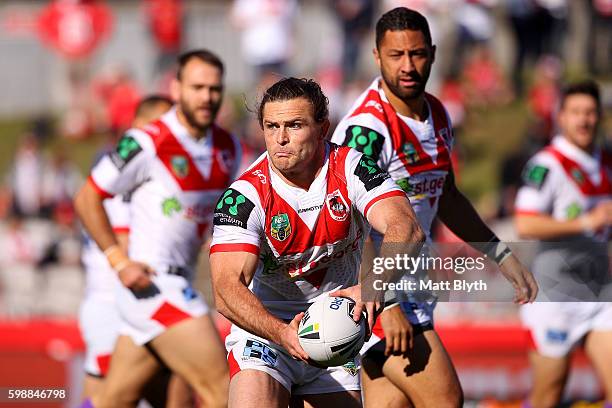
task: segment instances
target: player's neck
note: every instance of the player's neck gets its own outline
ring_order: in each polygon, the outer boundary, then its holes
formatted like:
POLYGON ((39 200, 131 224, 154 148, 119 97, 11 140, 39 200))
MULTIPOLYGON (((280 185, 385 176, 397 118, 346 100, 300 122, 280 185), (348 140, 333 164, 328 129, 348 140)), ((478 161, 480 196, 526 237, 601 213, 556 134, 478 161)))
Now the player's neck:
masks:
POLYGON ((207 136, 209 127, 204 128, 200 128, 192 126, 189 122, 180 108, 177 108, 176 112, 179 122, 187 131, 189 135, 197 141, 198 141, 207 136))
POLYGON ((595 150, 595 143, 593 142, 586 146, 581 146, 576 143, 566 136, 564 136, 564 138, 569 144, 589 155, 593 155, 593 153, 595 150))
POLYGON ((306 163, 305 166, 299 169, 291 171, 283 171, 275 167, 273 163, 270 161, 272 171, 278 175, 285 183, 292 187, 296 187, 308 191, 313 182, 320 173, 323 167, 325 160, 325 146, 324 143, 322 147, 316 155, 316 159, 306 163))
POLYGON ((418 121, 423 121, 427 119, 428 115, 428 110, 425 99, 424 93, 414 98, 408 99, 402 99, 397 96, 389 89, 384 81, 382 81, 382 86, 390 103, 398 114, 405 116, 418 121))

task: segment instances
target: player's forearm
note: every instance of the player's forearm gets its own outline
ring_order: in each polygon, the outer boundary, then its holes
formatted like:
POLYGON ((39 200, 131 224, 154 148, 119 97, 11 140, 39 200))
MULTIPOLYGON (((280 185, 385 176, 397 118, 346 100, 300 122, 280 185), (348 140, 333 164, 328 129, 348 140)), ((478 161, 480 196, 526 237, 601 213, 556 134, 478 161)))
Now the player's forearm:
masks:
POLYGON ((557 220, 547 215, 520 215, 515 217, 515 226, 518 233, 521 237, 542 240, 550 240, 584 233, 585 227, 580 219, 564 221, 557 220))
POLYGON ((456 235, 465 242, 487 242, 496 237, 479 215, 467 198, 459 191, 455 189, 453 191, 442 196, 439 207, 438 216, 443 223, 456 235))
POLYGON ((93 189, 89 183, 86 183, 76 195, 74 201, 75 209, 85 228, 90 236, 97 244, 103 250, 117 244, 117 241, 105 211, 102 201, 102 197, 93 189))
POLYGON ((219 312, 235 324, 247 331, 276 343, 280 343, 279 334, 281 330, 286 324, 268 312, 263 305, 251 291, 242 282, 225 282, 220 285, 215 285, 215 294, 216 306, 219 312))

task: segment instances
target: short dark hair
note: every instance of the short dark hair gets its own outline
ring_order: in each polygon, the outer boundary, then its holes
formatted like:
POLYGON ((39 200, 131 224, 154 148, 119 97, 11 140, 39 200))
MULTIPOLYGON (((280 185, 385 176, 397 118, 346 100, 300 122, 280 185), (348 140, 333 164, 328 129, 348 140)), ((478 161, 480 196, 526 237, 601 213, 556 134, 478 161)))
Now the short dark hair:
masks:
POLYGON ((141 99, 136 108, 135 115, 136 117, 144 115, 150 109, 155 107, 161 103, 165 103, 173 106, 173 101, 169 97, 162 95, 157 94, 153 94, 141 99))
POLYGON ((180 81, 182 77, 182 72, 184 67, 188 62, 194 58, 218 68, 223 75, 224 71, 224 65, 220 58, 217 55, 210 51, 205 49, 197 49, 181 54, 178 58, 177 63, 178 61, 177 79, 180 81))
POLYGON ((280 80, 268 88, 265 92, 258 106, 257 112, 259 124, 263 129, 263 110, 266 103, 271 102, 291 100, 302 97, 307 99, 311 104, 313 108, 314 118, 317 123, 322 123, 327 120, 329 115, 328 104, 329 102, 318 83, 312 79, 289 77, 280 80))
POLYGON ((601 103, 599 86, 595 81, 591 80, 582 80, 584 81, 576 82, 572 83, 563 88, 560 99, 560 107, 563 108, 565 102, 568 97, 572 95, 581 94, 587 95, 591 96, 595 100, 598 110, 601 110, 601 103))
POLYGON ((383 39, 386 31, 398 31, 409 30, 422 32, 428 45, 432 47, 432 39, 428 23, 425 17, 417 11, 404 7, 398 7, 389 11, 381 16, 376 25, 376 46, 378 50, 383 39))

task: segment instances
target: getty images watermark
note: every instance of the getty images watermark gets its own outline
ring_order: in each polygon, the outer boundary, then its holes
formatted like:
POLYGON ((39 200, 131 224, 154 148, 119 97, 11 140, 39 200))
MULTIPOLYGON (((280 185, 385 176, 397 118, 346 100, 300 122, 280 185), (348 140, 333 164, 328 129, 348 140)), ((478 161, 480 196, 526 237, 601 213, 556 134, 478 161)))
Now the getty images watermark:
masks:
MULTIPOLYGON (((514 296, 514 289, 503 276, 497 263, 482 250, 488 243, 474 243, 430 244, 416 246, 386 243, 382 245, 366 244, 361 268, 362 298, 367 301, 380 299, 391 291, 401 301, 426 301, 431 300, 461 302, 511 302, 514 296)), ((587 240, 540 243, 532 242, 513 242, 507 244, 520 262, 533 272, 539 287, 538 301, 573 302, 612 302, 611 244, 587 240)))

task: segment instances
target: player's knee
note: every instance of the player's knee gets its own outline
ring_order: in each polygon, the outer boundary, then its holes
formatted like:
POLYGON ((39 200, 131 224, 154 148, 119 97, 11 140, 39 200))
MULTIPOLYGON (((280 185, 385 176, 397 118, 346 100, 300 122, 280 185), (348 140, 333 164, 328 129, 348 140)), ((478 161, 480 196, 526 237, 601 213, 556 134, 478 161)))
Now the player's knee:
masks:
POLYGON ((462 387, 458 384, 453 385, 455 386, 450 387, 443 393, 439 395, 439 399, 434 406, 460 408, 464 406, 464 397, 462 387))
POLYGON ((205 379, 201 378, 194 384, 194 388, 199 397, 205 402, 204 406, 209 407, 226 407, 228 403, 229 385, 229 375, 226 369, 225 371, 219 373, 213 377, 209 376, 205 379))
POLYGON ((115 392, 111 389, 107 389, 102 393, 93 399, 93 405, 97 408, 105 408, 128 407, 136 407, 139 401, 139 396, 137 393, 127 392, 128 391, 115 392))

